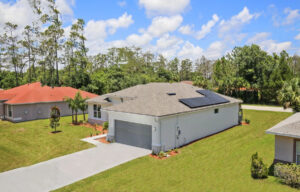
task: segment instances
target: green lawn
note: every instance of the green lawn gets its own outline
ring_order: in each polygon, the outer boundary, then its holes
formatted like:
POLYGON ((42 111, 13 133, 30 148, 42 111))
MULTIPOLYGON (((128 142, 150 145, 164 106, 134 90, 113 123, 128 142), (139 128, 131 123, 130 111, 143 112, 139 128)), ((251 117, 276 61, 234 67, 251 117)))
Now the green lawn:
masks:
MULTIPOLYGON (((62 132, 54 134, 49 133, 52 131, 49 125, 49 119, 17 123, 13 123, 6 121, 0 121, 0 172, 1 172, 20 167, 30 165, 67 154, 92 147, 93 145, 80 141, 80 139, 89 135, 92 129, 80 126, 74 126, 70 125, 71 121, 71 117, 61 117, 61 126, 57 129, 62 131, 62 132)), ((83 119, 81 115, 79 119, 83 119)))
POLYGON ((148 156, 140 158, 116 167, 63 188, 56 191, 87 191, 91 192, 98 191, 114 192, 119 191, 213 191, 282 191, 293 191, 294 189, 280 183, 273 177, 263 180, 255 180, 250 177, 250 161, 251 155, 257 151, 267 164, 271 165, 274 155, 274 136, 265 134, 265 130, 291 115, 291 113, 285 113, 245 110, 244 115, 251 120, 251 125, 242 126, 238 126, 226 131, 199 141, 192 144, 181 149, 181 153, 178 155, 165 160, 159 160, 151 158, 148 156))

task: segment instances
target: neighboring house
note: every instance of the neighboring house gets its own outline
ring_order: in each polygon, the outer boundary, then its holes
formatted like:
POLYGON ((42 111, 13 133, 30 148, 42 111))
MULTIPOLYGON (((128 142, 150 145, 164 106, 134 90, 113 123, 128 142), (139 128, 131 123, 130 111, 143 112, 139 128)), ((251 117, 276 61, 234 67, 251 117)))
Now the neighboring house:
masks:
POLYGON ((266 133, 275 135, 275 152, 274 163, 278 162, 287 163, 295 163, 300 164, 300 111, 299 113, 295 113, 295 114, 282 121, 273 127, 267 130, 266 133))
POLYGON ((182 146, 196 140, 216 133, 239 124, 241 119, 240 114, 240 104, 242 101, 202 89, 185 83, 150 83, 145 85, 139 85, 116 92, 93 98, 88 100, 89 122, 100 124, 108 120, 109 126, 107 140, 135 146, 150 149, 157 153, 162 150, 165 151, 182 146))
POLYGON ((78 91, 80 92, 83 98, 87 97, 92 98, 99 96, 94 94, 69 87, 55 87, 43 86, 38 82, 35 83, 27 84, 16 87, 11 89, 0 91, 0 118, 14 122, 18 122, 32 120, 49 118, 50 114, 51 107, 56 106, 60 109, 61 116, 66 116, 72 114, 67 104, 64 100, 65 97, 69 97, 73 98, 78 91))

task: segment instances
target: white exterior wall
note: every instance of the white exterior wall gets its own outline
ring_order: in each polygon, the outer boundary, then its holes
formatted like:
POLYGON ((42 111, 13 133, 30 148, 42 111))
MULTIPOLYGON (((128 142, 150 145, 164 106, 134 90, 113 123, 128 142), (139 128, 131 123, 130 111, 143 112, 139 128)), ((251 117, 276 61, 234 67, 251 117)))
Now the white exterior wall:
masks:
POLYGON ((109 118, 108 119, 109 125, 108 134, 108 138, 114 138, 115 132, 115 124, 114 126, 115 120, 117 120, 126 121, 136 123, 151 125, 152 127, 152 146, 156 147, 160 147, 161 146, 160 139, 160 125, 157 117, 144 115, 136 114, 121 112, 109 111, 108 113, 109 118))
POLYGON ((161 128, 161 132, 162 150, 166 151, 170 149, 178 147, 196 140, 213 134, 224 130, 238 124, 239 103, 235 103, 222 106, 214 107, 202 110, 195 112, 185 113, 171 116, 167 116, 160 119, 161 128), (217 108, 219 112, 215 114, 213 110, 217 108), (180 130, 180 135, 178 135, 178 130, 180 130))
POLYGON ((289 162, 293 162, 294 146, 294 139, 290 137, 280 136, 276 135, 275 138, 275 159, 278 160, 289 162))
MULTIPOLYGON (((99 104, 101 105, 101 118, 98 118, 94 117, 94 112, 93 107, 94 103, 88 103, 88 120, 91 121, 89 120, 93 121, 97 121, 95 122, 99 121, 103 122, 108 121, 108 113, 102 109, 104 107, 109 106, 106 104, 99 104)), ((98 103, 97 105, 99 105, 98 103)))

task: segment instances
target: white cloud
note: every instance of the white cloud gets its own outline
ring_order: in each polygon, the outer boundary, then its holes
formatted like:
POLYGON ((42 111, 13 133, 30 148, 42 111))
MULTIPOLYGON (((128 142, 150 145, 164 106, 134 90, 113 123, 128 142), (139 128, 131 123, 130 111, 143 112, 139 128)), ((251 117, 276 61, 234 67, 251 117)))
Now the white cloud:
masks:
POLYGON ((293 10, 289 8, 285 8, 284 11, 285 15, 286 13, 287 15, 282 24, 285 25, 293 24, 296 20, 300 18, 299 10, 297 9, 293 10))
POLYGON ((289 50, 291 47, 292 43, 289 41, 281 42, 277 43, 275 40, 269 39, 267 38, 269 38, 271 34, 270 33, 262 32, 263 33, 258 33, 249 39, 248 38, 247 44, 256 44, 258 45, 264 50, 271 54, 274 53, 279 53, 283 50, 289 50))
POLYGON ((178 53, 178 56, 182 58, 188 58, 194 60, 197 58, 201 57, 203 54, 203 49, 201 47, 193 45, 193 44, 188 41, 187 40, 181 49, 178 53))
POLYGON ((169 59, 170 58, 174 57, 179 49, 181 48, 181 44, 184 42, 181 39, 175 36, 170 36, 169 34, 165 34, 163 37, 159 38, 156 42, 156 44, 154 48, 155 51, 161 54, 165 57, 169 59))
POLYGON ((207 34, 211 32, 211 30, 219 20, 219 18, 217 14, 215 14, 211 17, 213 18, 207 22, 208 23, 202 25, 201 28, 201 30, 197 31, 193 30, 194 25, 186 25, 179 28, 179 32, 186 35, 190 35, 194 36, 197 40, 203 39, 207 34))
POLYGON ((158 37, 166 33, 174 31, 179 27, 183 20, 182 16, 178 15, 174 15, 176 16, 167 17, 163 17, 161 16, 153 18, 152 21, 151 25, 148 27, 147 32, 148 33, 152 35, 154 37, 158 37))
POLYGON ((32 21, 34 17, 34 12, 33 14, 32 9, 29 4, 27 0, 19 0, 14 3, 4 3, 0 2, 0 11, 1 15, 0 20, 0 33, 3 28, 6 22, 11 22, 18 25, 19 27, 23 29, 26 25, 31 24, 32 21))
POLYGON ((135 46, 139 47, 147 45, 152 39, 152 38, 149 34, 145 33, 146 34, 139 35, 135 34, 129 35, 126 39, 128 45, 135 46))
POLYGON ((179 29, 179 32, 185 35, 192 35, 194 32, 193 27, 195 26, 191 25, 183 25, 185 26, 181 26, 179 29))
POLYGON ((236 15, 232 16, 229 20, 222 20, 220 23, 219 36, 224 36, 224 34, 231 33, 234 31, 239 31, 241 27, 245 24, 250 22, 253 18, 258 18, 260 14, 256 13, 252 14, 250 13, 248 8, 244 6, 243 10, 236 15))
MULTIPOLYGON (((28 0, 18 0, 14 2, 15 3, 9 2, 6 3, 0 2, 0 14, 1 12, 0 21, 0 32, 3 32, 3 28, 6 22, 10 22, 18 25, 18 32, 20 35, 26 25, 30 25, 33 21, 37 19, 37 17, 34 13, 32 8, 30 5, 28 0)), ((56 4, 58 9, 61 13, 63 18, 72 18, 73 16, 73 12, 72 8, 75 4, 75 0, 56 0, 56 4)), ((42 0, 42 7, 46 7, 46 1, 42 0)))
POLYGON ((212 43, 211 43, 205 52, 204 56, 210 59, 215 59, 220 58, 224 53, 224 49, 225 51, 226 45, 224 44, 225 43, 220 41, 216 41, 212 43))
POLYGON ((75 4, 75 0, 56 0, 57 9, 59 10, 62 15, 69 16, 73 16, 73 10, 72 8, 75 4))
POLYGON ((183 12, 189 4, 190 2, 190 0, 139 0, 139 4, 146 9, 146 13, 148 16, 159 15, 173 15, 178 14, 183 12))
POLYGON ((119 1, 118 4, 120 7, 125 7, 127 4, 127 2, 125 1, 119 1))
POLYGON ((299 34, 295 36, 296 41, 297 40, 300 40, 300 32, 299 34))
POLYGON ((252 37, 248 39, 246 43, 249 44, 251 44, 262 41, 266 39, 270 36, 270 33, 266 32, 260 32, 262 33, 258 33, 252 37))
POLYGON ((204 38, 207 34, 211 32, 211 28, 219 21, 219 17, 215 14, 212 16, 212 20, 208 21, 205 25, 202 25, 201 30, 197 32, 196 33, 196 39, 198 39, 199 40, 204 38))
POLYGON ((134 22, 131 15, 126 14, 125 12, 123 15, 118 18, 114 18, 106 20, 100 20, 96 21, 92 20, 88 21, 85 27, 85 35, 87 38, 87 44, 88 48, 90 48, 92 54, 95 53, 100 50, 103 43, 108 34, 111 35, 115 33, 117 29, 122 28, 126 28, 128 27, 134 22))

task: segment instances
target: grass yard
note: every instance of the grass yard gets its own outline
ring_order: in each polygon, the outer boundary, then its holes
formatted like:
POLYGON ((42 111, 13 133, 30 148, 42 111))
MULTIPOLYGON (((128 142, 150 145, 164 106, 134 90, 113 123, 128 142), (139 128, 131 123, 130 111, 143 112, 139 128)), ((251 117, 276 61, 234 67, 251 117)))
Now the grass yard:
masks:
MULTIPOLYGON (((0 121, 0 172, 10 170, 16 168, 30 165, 74 152, 92 147, 94 146, 79 140, 89 135, 92 129, 80 126, 74 126, 70 125, 71 121, 71 117, 62 117, 60 121, 61 126, 57 129, 63 131, 55 134, 49 133, 52 131, 49 125, 49 119, 17 123, 13 123, 6 121, 0 121)), ((82 119, 81 115, 78 119, 82 119)))
POLYGON ((238 126, 226 131, 199 141, 192 144, 181 149, 181 153, 173 157, 163 160, 157 160, 148 156, 140 158, 116 167, 78 182, 57 190, 57 192, 65 191, 87 191, 91 192, 100 191, 112 192, 121 191, 223 191, 278 191, 282 192, 287 191, 297 191, 289 186, 280 184, 274 177, 270 177, 264 180, 255 180, 250 177, 250 163, 251 155, 257 151, 268 165, 272 163, 274 155, 274 136, 265 134, 265 130, 291 115, 291 113, 267 112, 263 111, 245 110, 244 113, 245 117, 251 120, 251 125, 238 126))

